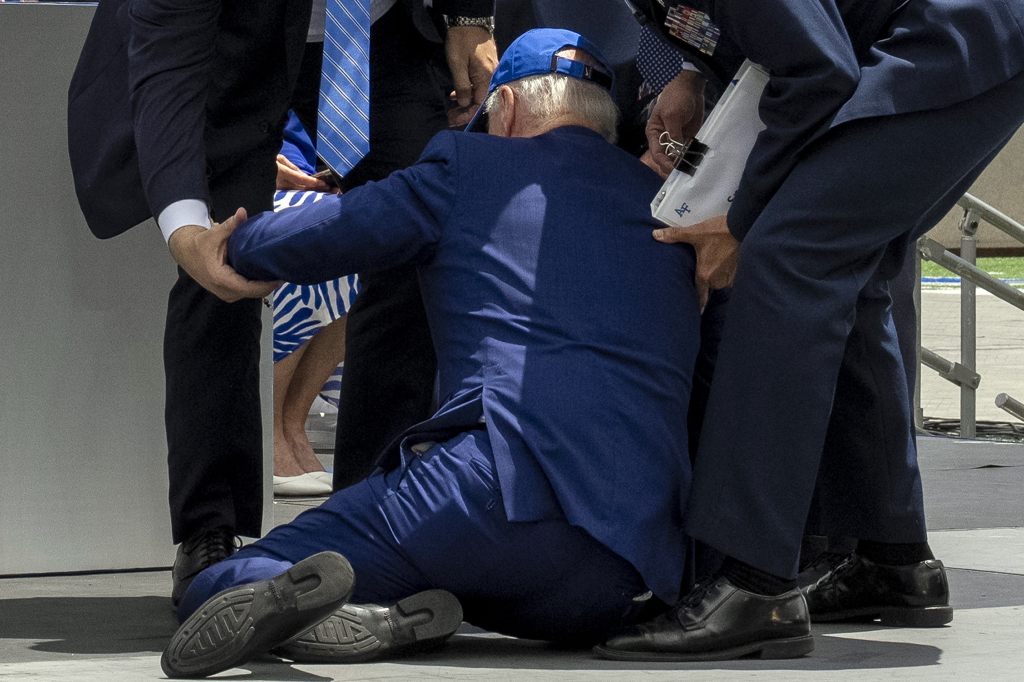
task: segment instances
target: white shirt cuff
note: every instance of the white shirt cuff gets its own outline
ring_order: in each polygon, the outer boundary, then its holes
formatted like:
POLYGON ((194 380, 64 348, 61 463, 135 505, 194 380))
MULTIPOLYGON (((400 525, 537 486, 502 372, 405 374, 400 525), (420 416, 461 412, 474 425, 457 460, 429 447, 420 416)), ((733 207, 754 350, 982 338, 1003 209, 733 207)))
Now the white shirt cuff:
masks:
POLYGON ((684 71, 693 71, 700 72, 700 68, 695 65, 695 64, 684 59, 681 64, 681 69, 684 71))
POLYGON ((183 199, 172 203, 162 210, 157 218, 157 222, 165 240, 169 241, 172 234, 178 229, 187 225, 196 225, 210 229, 212 225, 209 215, 209 210, 206 202, 196 199, 183 199))

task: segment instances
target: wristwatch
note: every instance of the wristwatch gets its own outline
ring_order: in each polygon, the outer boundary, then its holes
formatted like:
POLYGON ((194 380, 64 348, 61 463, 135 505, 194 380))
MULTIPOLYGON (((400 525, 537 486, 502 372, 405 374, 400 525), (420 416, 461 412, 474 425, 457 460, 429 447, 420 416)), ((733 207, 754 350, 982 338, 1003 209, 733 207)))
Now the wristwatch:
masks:
POLYGON ((476 26, 487 29, 493 37, 495 27, 494 16, 484 17, 472 17, 453 15, 445 15, 444 18, 447 27, 476 26))

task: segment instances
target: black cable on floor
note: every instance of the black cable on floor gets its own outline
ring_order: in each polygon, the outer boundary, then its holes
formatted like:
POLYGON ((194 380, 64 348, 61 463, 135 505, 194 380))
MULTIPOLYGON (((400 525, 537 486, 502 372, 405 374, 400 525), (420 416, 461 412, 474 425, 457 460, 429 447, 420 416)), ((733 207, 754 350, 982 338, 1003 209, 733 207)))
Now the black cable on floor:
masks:
MULTIPOLYGON (((976 435, 977 439, 1010 442, 1024 442, 1024 424, 1013 422, 979 421, 976 424, 976 435)), ((923 431, 930 434, 946 436, 960 436, 960 420, 925 417, 923 424, 923 431)))

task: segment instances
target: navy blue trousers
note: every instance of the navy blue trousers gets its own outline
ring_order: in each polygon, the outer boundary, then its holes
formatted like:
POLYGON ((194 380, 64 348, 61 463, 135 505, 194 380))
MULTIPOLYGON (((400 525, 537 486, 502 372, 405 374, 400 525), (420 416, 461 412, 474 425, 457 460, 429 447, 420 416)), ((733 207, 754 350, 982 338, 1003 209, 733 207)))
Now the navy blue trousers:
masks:
POLYGON ((701 437, 687 517, 690 534, 721 552, 781 577, 795 577, 803 531, 816 485, 828 534, 884 542, 921 542, 926 540, 922 494, 904 370, 891 313, 890 281, 898 274, 913 240, 933 226, 954 204, 1024 121, 1024 74, 975 98, 943 109, 853 121, 835 128, 811 145, 744 238, 701 437))
POLYGON ((353 603, 387 603, 426 589, 440 588, 452 592, 462 603, 466 621, 486 629, 521 637, 554 640, 597 640, 638 615, 644 604, 634 599, 648 590, 634 568, 583 531, 559 520, 515 524, 507 520, 485 431, 466 432, 419 455, 405 452, 401 466, 387 473, 378 472, 362 482, 337 492, 321 506, 304 512, 291 523, 274 529, 265 537, 198 575, 179 606, 179 618, 183 620, 208 598, 228 587, 273 577, 303 558, 322 551, 340 552, 352 563, 356 577, 353 603))

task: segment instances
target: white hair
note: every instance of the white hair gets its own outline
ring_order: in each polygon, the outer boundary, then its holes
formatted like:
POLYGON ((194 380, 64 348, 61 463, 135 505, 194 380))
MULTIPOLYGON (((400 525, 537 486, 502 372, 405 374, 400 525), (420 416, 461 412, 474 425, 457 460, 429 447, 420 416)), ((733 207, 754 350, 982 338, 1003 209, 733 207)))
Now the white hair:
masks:
MULTIPOLYGON (((608 91, 595 83, 558 73, 549 73, 524 78, 508 84, 522 103, 523 109, 531 121, 542 123, 560 116, 571 115, 588 123, 608 141, 614 143, 617 137, 617 127, 620 114, 617 106, 608 91)), ((484 102, 484 111, 489 115, 500 108, 500 98, 496 89, 484 102)))

